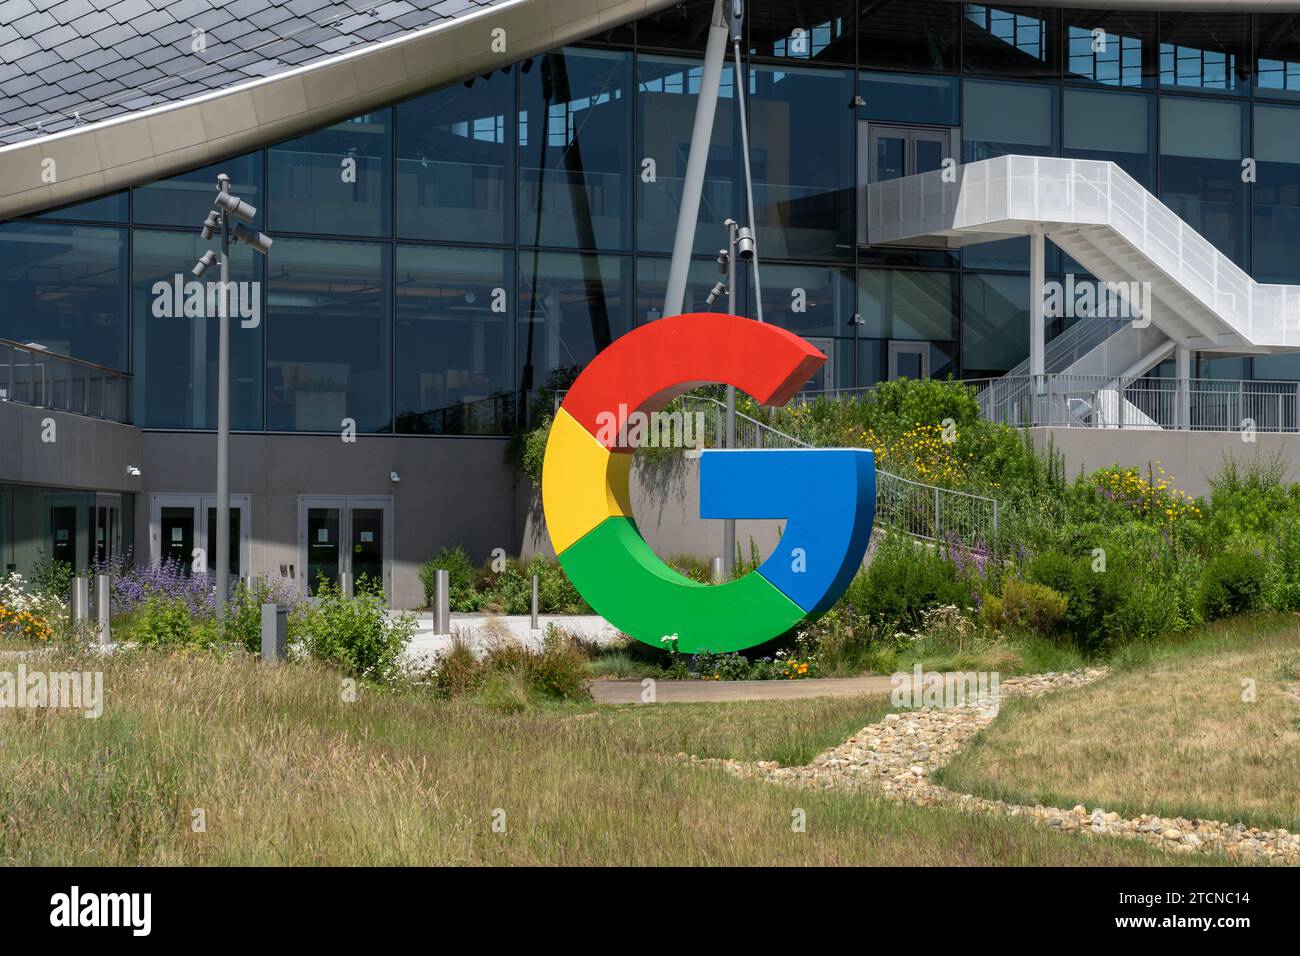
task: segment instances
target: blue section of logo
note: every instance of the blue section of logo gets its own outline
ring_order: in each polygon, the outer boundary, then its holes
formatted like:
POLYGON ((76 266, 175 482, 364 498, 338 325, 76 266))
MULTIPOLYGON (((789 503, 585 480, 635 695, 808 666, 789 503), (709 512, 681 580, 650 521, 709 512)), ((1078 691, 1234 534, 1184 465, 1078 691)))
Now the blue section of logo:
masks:
POLYGON ((756 571, 808 613, 822 613, 834 605, 861 565, 871 536, 876 496, 874 454, 863 449, 810 449, 806 450, 705 450, 700 457, 700 514, 705 519, 778 519, 786 522, 779 546, 756 571))

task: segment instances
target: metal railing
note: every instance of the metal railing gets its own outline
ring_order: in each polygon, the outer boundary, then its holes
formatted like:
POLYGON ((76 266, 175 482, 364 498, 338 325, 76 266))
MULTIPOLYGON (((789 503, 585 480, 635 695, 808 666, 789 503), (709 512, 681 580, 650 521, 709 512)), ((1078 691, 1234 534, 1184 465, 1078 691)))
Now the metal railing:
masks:
POLYGON ((1031 376, 1015 376, 963 382, 975 389, 982 413, 991 420, 1014 426, 1032 426, 1220 431, 1300 432, 1300 382, 1204 379, 1123 378, 1111 376, 1045 375, 1036 387, 1031 376))
MULTIPOLYGON (((990 551, 996 547, 999 518, 999 502, 995 499, 915 481, 892 473, 876 466, 877 499, 876 523, 924 540, 954 542, 973 550, 990 551)), ((737 411, 736 416, 736 448, 813 448, 810 444, 737 411)), ((711 397, 688 395, 678 399, 690 410, 692 406, 703 409, 713 421, 712 447, 722 447, 725 425, 725 405, 711 397)))
POLYGON ((131 375, 86 361, 57 354, 37 346, 0 339, 0 400, 47 408, 127 424, 131 419, 131 375))

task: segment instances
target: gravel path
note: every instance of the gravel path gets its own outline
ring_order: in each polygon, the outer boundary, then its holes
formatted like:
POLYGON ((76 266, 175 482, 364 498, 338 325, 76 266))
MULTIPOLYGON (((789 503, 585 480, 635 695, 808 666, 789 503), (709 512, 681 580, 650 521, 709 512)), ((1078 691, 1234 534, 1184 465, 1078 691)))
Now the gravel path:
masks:
MULTIPOLYGON (((784 767, 775 762, 749 762, 700 758, 680 753, 678 759, 702 766, 717 766, 734 775, 804 788, 849 788, 870 790, 888 798, 923 806, 946 805, 969 811, 1027 818, 1037 825, 1072 834, 1116 836, 1140 840, 1178 853, 1221 852, 1241 860, 1300 863, 1300 836, 1281 828, 1269 830, 1213 820, 1158 817, 1147 813, 1131 819, 1098 807, 1090 809, 1080 805, 1068 809, 1010 803, 952 791, 929 780, 932 773, 949 762, 968 740, 993 721, 996 711, 993 701, 975 701, 963 707, 927 708, 887 715, 883 721, 865 727, 841 745, 824 752, 806 766, 784 767)), ((1009 678, 1001 682, 1001 698, 1039 695, 1062 688, 1081 686, 1106 676, 1104 667, 1080 671, 1009 678)))

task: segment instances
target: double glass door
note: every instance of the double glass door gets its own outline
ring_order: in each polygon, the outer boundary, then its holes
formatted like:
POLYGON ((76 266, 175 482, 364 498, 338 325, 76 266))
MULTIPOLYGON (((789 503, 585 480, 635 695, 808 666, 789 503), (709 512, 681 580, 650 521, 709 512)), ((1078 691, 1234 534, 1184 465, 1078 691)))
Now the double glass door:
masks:
POLYGON ((93 532, 94 564, 103 565, 122 553, 122 505, 120 495, 109 495, 101 494, 96 496, 93 515, 93 532))
POLYGON ((349 596, 362 589, 376 590, 381 588, 391 596, 392 532, 392 500, 385 497, 303 497, 299 504, 300 558, 304 593, 312 595, 318 594, 322 580, 328 581, 349 596))
MULTIPOLYGON (((894 125, 861 121, 858 130, 859 153, 859 242, 869 242, 868 206, 865 185, 941 169, 945 159, 958 160, 958 132, 955 128, 894 125)), ((911 244, 926 245, 930 240, 923 240, 911 244)))
MULTIPOLYGON (((215 573, 216 523, 216 496, 154 495, 151 501, 151 560, 155 566, 165 562, 175 563, 186 572, 215 573)), ((251 564, 251 512, 248 496, 230 496, 230 548, 228 572, 232 580, 250 572, 251 564)))

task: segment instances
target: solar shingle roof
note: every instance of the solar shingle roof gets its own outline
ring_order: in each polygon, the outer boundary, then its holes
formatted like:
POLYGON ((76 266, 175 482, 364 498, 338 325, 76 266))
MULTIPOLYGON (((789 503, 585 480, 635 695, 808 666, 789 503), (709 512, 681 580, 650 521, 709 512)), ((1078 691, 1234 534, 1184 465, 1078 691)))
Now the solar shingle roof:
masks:
POLYGON ((350 49, 461 16, 477 9, 504 5, 508 0, 403 0, 335 2, 321 0, 0 0, 0 146, 182 99, 308 64, 350 49))

